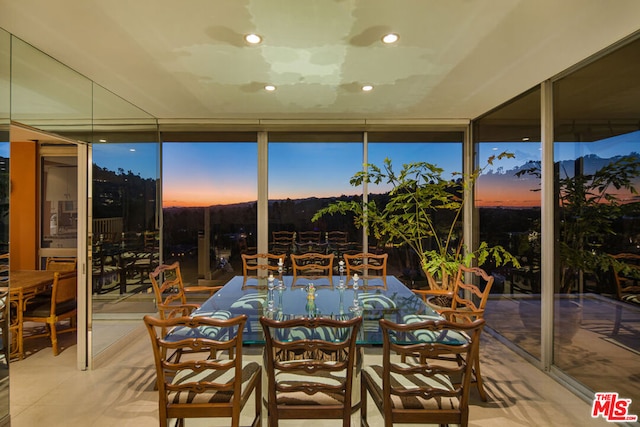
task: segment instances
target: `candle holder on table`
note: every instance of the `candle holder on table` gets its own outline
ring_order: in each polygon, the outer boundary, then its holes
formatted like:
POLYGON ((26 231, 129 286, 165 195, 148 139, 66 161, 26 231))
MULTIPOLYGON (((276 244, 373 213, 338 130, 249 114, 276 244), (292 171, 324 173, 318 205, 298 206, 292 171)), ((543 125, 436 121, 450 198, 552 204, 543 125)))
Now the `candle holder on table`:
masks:
POLYGON ((279 258, 278 263, 278 269, 279 277, 278 282, 276 286, 276 289, 280 291, 285 289, 283 279, 284 265, 283 258, 279 258))
POLYGON ((270 314, 276 311, 274 305, 274 298, 275 280, 274 275, 270 274, 267 279, 267 288, 268 292, 267 297, 267 310, 270 314))
POLYGON ((339 260, 339 275, 340 275, 339 279, 339 283, 337 287, 336 288, 340 290, 345 290, 346 286, 344 282, 344 278, 345 264, 343 260, 339 260))
POLYGON ((359 278, 357 273, 353 275, 353 287, 354 297, 352 306, 349 307, 350 311, 358 313, 362 311, 362 307, 360 306, 358 296, 359 282, 359 278))

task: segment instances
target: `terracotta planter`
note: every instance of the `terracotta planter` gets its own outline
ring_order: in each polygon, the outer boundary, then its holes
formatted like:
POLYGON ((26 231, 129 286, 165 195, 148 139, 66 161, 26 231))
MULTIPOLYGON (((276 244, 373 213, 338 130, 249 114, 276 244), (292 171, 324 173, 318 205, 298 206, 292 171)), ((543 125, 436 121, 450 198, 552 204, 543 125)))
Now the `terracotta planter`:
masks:
POLYGON ((438 312, 444 309, 450 308, 452 303, 452 298, 448 296, 442 295, 432 296, 427 298, 427 305, 431 307, 434 311, 438 312))

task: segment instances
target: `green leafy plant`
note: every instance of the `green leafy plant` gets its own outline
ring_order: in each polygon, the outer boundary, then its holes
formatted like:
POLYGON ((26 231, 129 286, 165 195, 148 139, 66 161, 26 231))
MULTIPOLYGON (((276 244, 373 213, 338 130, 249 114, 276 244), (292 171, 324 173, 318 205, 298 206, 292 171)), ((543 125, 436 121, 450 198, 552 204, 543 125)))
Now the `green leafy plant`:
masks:
POLYGON ((519 268, 518 260, 501 246, 490 246, 483 241, 473 250, 465 246, 461 237, 461 220, 467 192, 475 183, 482 172, 497 160, 514 156, 510 153, 504 152, 488 158, 486 165, 473 171, 468 177, 457 171, 450 180, 443 177, 444 170, 436 165, 426 162, 404 163, 399 171, 395 172, 391 159, 386 158, 382 167, 371 164, 365 165, 365 170, 355 174, 349 181, 352 186, 361 186, 364 182, 391 185, 391 190, 382 198, 372 198, 365 204, 358 200, 337 201, 317 211, 311 221, 316 221, 324 215, 352 214, 357 228, 364 228, 387 246, 407 246, 416 254, 432 289, 452 289, 451 277, 455 275, 460 264, 468 266, 474 261, 480 266, 490 259, 498 266, 510 263, 519 268))

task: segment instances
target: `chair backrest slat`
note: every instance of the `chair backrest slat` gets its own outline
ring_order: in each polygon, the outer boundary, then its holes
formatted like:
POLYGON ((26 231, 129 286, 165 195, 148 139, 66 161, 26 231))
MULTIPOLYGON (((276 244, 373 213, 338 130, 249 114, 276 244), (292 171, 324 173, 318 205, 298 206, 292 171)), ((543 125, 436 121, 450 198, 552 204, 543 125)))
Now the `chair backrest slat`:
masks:
POLYGON ((484 312, 494 280, 493 276, 488 275, 485 271, 478 267, 467 267, 461 264, 457 272, 452 301, 451 308, 440 312, 449 320, 461 322, 470 322, 484 317, 484 312))
POLYGON ((179 261, 177 261, 169 265, 164 264, 157 267, 153 272, 149 273, 149 277, 153 288, 159 313, 161 319, 186 316, 199 307, 200 304, 188 303, 182 278, 179 261))
POLYGON ((301 231, 297 232, 298 240, 299 243, 319 243, 321 239, 321 231, 310 230, 308 231, 301 231))
POLYGON ((298 318, 280 321, 261 316, 260 320, 265 336, 265 357, 268 382, 268 395, 269 417, 297 419, 314 418, 336 418, 348 420, 352 410, 351 406, 356 349, 356 340, 363 318, 357 317, 345 320, 326 318, 298 318), (315 411, 322 411, 322 416, 310 416, 307 404, 301 404, 296 411, 296 405, 279 405, 279 396, 290 396, 297 393, 301 393, 314 402, 315 411), (326 401, 326 396, 332 396, 330 405, 326 401))
POLYGON ((622 264, 612 267, 614 280, 616 287, 616 295, 618 299, 622 301, 626 300, 634 302, 638 300, 638 297, 627 298, 631 295, 640 295, 640 254, 626 253, 622 253, 613 255, 614 260, 622 264))
POLYGON ((74 257, 48 257, 46 261, 46 270, 53 271, 73 271, 77 269, 77 259, 74 257))
POLYGON ((52 313, 55 312, 55 304, 77 299, 77 276, 75 272, 55 272, 54 274, 54 281, 52 289, 52 313))
POLYGON ((332 284, 334 253, 327 254, 310 252, 312 253, 298 254, 292 254, 291 256, 293 275, 293 281, 295 285, 297 278, 302 277, 310 279, 327 278, 329 286, 332 284))
POLYGON ((274 275, 278 274, 278 263, 282 261, 283 266, 287 255, 266 253, 259 253, 257 254, 241 254, 243 265, 243 277, 248 277, 259 276, 260 272, 264 272, 268 275, 269 273, 274 275))
POLYGON ((348 254, 346 252, 343 256, 346 266, 346 273, 349 278, 356 273, 365 280, 372 278, 381 278, 384 285, 386 285, 387 265, 388 254, 361 253, 353 254, 348 254))

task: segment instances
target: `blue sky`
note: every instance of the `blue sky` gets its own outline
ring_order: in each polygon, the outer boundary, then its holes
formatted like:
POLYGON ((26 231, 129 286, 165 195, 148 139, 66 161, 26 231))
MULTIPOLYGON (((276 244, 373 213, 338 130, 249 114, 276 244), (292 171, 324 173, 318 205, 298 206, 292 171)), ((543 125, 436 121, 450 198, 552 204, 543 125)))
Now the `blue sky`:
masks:
MULTIPOLYGON (((191 206, 251 201, 257 198, 257 146, 254 142, 240 143, 179 143, 163 144, 164 168, 163 197, 165 206, 187 205, 191 206)), ((285 143, 271 142, 269 146, 269 195, 271 199, 333 196, 360 192, 349 185, 349 180, 362 166, 362 145, 358 143, 285 143)), ((369 162, 381 166, 385 157, 390 157, 397 171, 403 163, 425 161, 436 164, 448 173, 461 170, 461 147, 459 143, 369 143, 369 162)), ((145 178, 157 178, 156 161, 158 154, 156 144, 134 143, 130 144, 94 144, 94 162, 111 170, 124 169, 145 178)), ((556 160, 572 159, 580 155, 595 154, 605 158, 640 150, 640 131, 590 143, 580 144, 580 152, 576 152, 577 143, 555 144, 556 160)), ((488 156, 509 150, 515 154, 515 159, 502 159, 492 169, 510 170, 530 160, 540 160, 540 142, 513 143, 484 143, 480 145, 479 162, 484 165, 488 156)))

